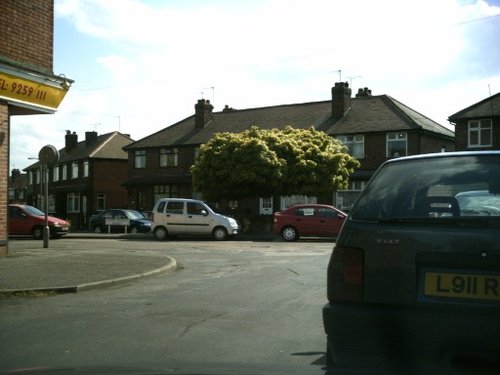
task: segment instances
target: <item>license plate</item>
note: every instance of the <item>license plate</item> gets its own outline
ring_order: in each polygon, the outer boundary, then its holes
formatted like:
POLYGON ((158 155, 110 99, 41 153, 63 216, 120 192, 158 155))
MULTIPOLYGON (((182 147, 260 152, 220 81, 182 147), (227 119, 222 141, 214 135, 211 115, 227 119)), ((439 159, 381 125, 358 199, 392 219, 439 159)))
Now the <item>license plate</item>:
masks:
POLYGON ((488 302, 500 302, 500 274, 476 273, 454 272, 427 270, 423 272, 423 299, 448 299, 481 301, 488 302))

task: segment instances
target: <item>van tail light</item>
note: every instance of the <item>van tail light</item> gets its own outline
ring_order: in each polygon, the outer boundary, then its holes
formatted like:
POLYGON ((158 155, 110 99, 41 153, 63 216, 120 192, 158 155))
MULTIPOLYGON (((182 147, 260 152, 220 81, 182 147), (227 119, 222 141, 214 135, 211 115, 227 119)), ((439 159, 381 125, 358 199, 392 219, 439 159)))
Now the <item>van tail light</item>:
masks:
POLYGON ((327 297, 330 302, 341 301, 357 301, 361 302, 363 299, 363 276, 364 272, 363 255, 363 250, 356 248, 345 247, 339 246, 335 246, 328 266, 327 278, 327 297))

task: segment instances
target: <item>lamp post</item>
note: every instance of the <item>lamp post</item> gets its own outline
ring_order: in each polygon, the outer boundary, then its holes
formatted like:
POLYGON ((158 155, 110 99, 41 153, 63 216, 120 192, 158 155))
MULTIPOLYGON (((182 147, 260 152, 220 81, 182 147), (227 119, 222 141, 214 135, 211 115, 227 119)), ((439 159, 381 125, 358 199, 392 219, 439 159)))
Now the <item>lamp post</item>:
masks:
POLYGON ((59 159, 59 155, 58 151, 54 146, 50 145, 45 145, 39 152, 38 158, 41 165, 42 178, 41 182, 44 187, 44 211, 45 215, 44 226, 43 238, 44 248, 47 248, 49 244, 50 230, 48 223, 48 184, 49 174, 48 176, 49 167, 53 167, 57 163, 59 159))

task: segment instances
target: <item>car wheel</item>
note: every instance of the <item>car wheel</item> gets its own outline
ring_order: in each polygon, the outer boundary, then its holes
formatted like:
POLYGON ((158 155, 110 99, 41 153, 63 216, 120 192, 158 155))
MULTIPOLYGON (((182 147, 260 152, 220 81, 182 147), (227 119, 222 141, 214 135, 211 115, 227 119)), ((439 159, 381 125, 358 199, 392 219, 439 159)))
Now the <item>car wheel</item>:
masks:
POLYGON ((216 227, 213 231, 213 236, 215 240, 221 241, 227 239, 228 235, 228 234, 227 230, 223 227, 216 227))
POLYGON ((43 227, 35 227, 32 232, 35 239, 42 239, 43 237, 43 227))
POLYGON ((295 241, 297 240, 299 236, 298 232, 295 228, 291 226, 287 226, 282 229, 281 234, 282 238, 286 241, 295 241))
POLYGON ((100 225, 96 225, 94 228, 94 233, 103 233, 103 229, 100 225))
POLYGON ((161 241, 166 240, 168 236, 168 232, 166 228, 164 227, 156 227, 154 231, 154 235, 155 239, 161 241))
POLYGON ((130 233, 136 234, 139 233, 139 229, 136 227, 134 226, 130 228, 130 233))

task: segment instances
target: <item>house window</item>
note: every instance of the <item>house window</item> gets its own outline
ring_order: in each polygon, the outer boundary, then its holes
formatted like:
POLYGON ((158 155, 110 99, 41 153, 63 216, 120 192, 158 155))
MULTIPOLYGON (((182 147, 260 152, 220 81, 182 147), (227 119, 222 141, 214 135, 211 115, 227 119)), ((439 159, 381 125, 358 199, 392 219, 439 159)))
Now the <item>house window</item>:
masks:
POLYGON ((271 197, 267 197, 265 198, 260 198, 259 201, 259 213, 262 215, 271 215, 273 212, 273 198, 271 197))
POLYGON ((83 163, 83 177, 88 177, 89 175, 89 161, 87 160, 86 159, 83 163))
POLYGON ((197 159, 198 160, 200 153, 200 147, 195 147, 193 151, 194 153, 194 161, 196 164, 197 159))
POLYGON ((144 150, 138 150, 140 151, 135 151, 135 155, 134 164, 135 168, 145 168, 146 164, 146 151, 144 150))
POLYGON ((80 210, 80 194, 76 192, 72 192, 74 193, 68 193, 67 196, 67 212, 74 213, 79 212, 80 210))
POLYGON ((53 182, 57 182, 59 179, 59 168, 60 167, 56 166, 54 168, 53 166, 52 173, 52 180, 53 182))
POLYGON ((74 179, 78 178, 78 171, 79 173, 78 166, 78 162, 72 162, 71 166, 72 172, 71 176, 73 180, 74 179))
POLYGON ((407 133, 387 133, 387 157, 392 158, 406 156, 407 154, 407 133))
POLYGON ((283 210, 293 205, 302 204, 313 204, 317 203, 317 199, 316 197, 312 197, 300 195, 294 195, 292 196, 281 196, 280 201, 280 210, 283 210))
POLYGON ((156 202, 158 199, 163 198, 172 198, 179 197, 178 189, 178 185, 155 185, 154 188, 154 201, 156 202))
POLYGON ((366 181, 362 180, 355 180, 353 181, 349 181, 349 185, 347 190, 340 190, 334 193, 334 206, 344 211, 348 211, 353 207, 354 202, 364 189, 366 185, 366 181))
POLYGON ((28 183, 29 185, 33 185, 33 173, 35 172, 29 171, 28 174, 28 183))
POLYGON ((61 166, 62 170, 62 180, 66 180, 67 178, 67 165, 65 164, 61 166))
POLYGON ((345 135, 341 135, 336 138, 344 145, 348 148, 348 154, 358 159, 364 159, 364 135, 357 135, 349 136, 345 135))
POLYGON ((491 119, 486 119, 484 120, 475 120, 469 121, 468 126, 468 147, 488 147, 492 146, 492 123, 491 119))
POLYGON ((172 166, 177 166, 178 160, 178 150, 179 149, 175 148, 170 149, 164 148, 165 149, 160 149, 160 165, 161 167, 172 166))
POLYGON ((96 207, 97 211, 101 211, 105 210, 106 206, 106 194, 104 193, 97 193, 97 198, 96 207))
POLYGON ((36 177, 36 184, 39 184, 40 183, 40 179, 41 175, 40 171, 35 171, 34 173, 36 177))

